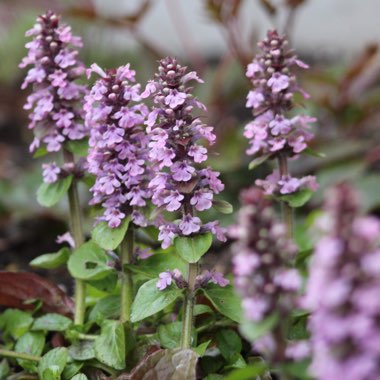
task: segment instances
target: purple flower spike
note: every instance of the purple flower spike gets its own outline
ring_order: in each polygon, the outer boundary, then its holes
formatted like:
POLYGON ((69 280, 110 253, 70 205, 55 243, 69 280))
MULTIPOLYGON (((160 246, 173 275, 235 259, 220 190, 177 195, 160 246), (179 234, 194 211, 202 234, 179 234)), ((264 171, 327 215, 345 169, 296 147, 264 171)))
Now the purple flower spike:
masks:
MULTIPOLYGON (((306 69, 307 65, 298 59, 292 50, 287 47, 288 43, 284 37, 279 35, 276 31, 268 31, 266 39, 258 44, 261 51, 248 66, 246 74, 254 88, 248 93, 246 106, 253 109, 253 120, 246 125, 244 135, 249 141, 250 146, 246 154, 257 156, 268 155, 273 159, 281 155, 289 157, 296 156, 305 150, 314 135, 311 131, 311 124, 317 120, 306 115, 300 115, 290 118, 286 114, 295 106, 293 98, 295 93, 299 92, 306 98, 306 94, 299 86, 293 71, 294 65, 306 69)), ((281 194, 288 194, 298 191, 301 186, 302 179, 290 178, 278 178, 278 181, 283 181, 287 183, 273 185, 281 194)), ((271 194, 273 190, 267 191, 267 180, 257 184, 264 187, 267 193, 271 194)))
MULTIPOLYGON (((60 23, 60 18, 50 10, 47 13, 37 18, 37 22, 33 28, 26 33, 27 36, 33 36, 33 40, 26 44, 29 53, 22 61, 19 67, 23 68, 32 65, 22 85, 22 90, 33 85, 33 93, 29 95, 24 108, 31 111, 29 117, 30 121, 29 128, 34 130, 35 137, 30 147, 30 151, 34 151, 44 143, 48 152, 56 152, 62 149, 62 145, 71 140, 80 140, 88 135, 88 129, 83 123, 83 98, 87 91, 86 87, 75 82, 84 72, 84 65, 76 59, 78 54, 77 48, 82 46, 80 38, 72 36, 70 27, 60 23)), ((54 182, 59 178, 48 174, 43 177, 48 182, 54 182)))
MULTIPOLYGON (((238 217, 238 224, 231 228, 229 235, 237 241, 233 244, 233 264, 236 288, 242 298, 242 304, 246 319, 253 322, 262 322, 273 313, 277 313, 283 318, 289 315, 291 311, 296 305, 296 297, 301 285, 301 279, 297 271, 291 267, 290 263, 296 252, 296 247, 286 236, 286 227, 277 220, 269 200, 265 198, 263 191, 257 188, 251 188, 242 192, 241 199, 242 205, 238 217)), ((255 348, 269 356, 274 360, 285 357, 285 348, 282 342, 277 341, 278 337, 271 333, 255 341, 255 348)))
POLYGON ((201 119, 193 115, 195 108, 203 111, 207 108, 192 95, 192 89, 187 83, 192 81, 202 82, 194 72, 186 73, 186 67, 182 67, 174 58, 169 57, 160 61, 159 68, 154 80, 149 82, 141 96, 152 98, 154 105, 145 122, 150 139, 149 146, 149 158, 153 165, 153 177, 149 184, 152 194, 152 201, 154 205, 164 208, 170 212, 182 211, 182 218, 177 224, 165 222, 166 226, 158 222, 160 232, 159 237, 163 248, 167 248, 177 235, 187 236, 210 231, 220 239, 225 239, 221 228, 214 222, 203 225, 201 221, 197 216, 193 215, 193 211, 203 211, 211 208, 214 195, 219 193, 225 188, 219 178, 219 173, 207 168, 201 168, 199 164, 207 160, 208 149, 199 143, 202 139, 212 145, 215 140, 213 128, 202 123, 201 119))
MULTIPOLYGON (((100 220, 105 220, 112 229, 118 227, 124 218, 130 213, 135 224, 142 226, 146 225, 146 221, 138 210, 146 205, 146 201, 151 195, 147 185, 149 178, 149 172, 146 167, 148 138, 144 132, 143 124, 148 114, 148 108, 140 102, 140 85, 135 83, 135 72, 127 65, 114 70, 104 71, 94 63, 87 72, 87 76, 94 72, 100 76, 93 86, 90 93, 86 98, 85 108, 86 112, 86 126, 90 128, 91 134, 89 142, 90 148, 87 160, 89 172, 96 176, 96 181, 91 190, 93 194, 92 204, 101 204, 105 209, 104 213, 100 220)), ((168 201, 172 208, 177 207, 178 197, 168 201)))
POLYGON ((380 219, 373 217, 359 215, 357 195, 347 184, 341 184, 327 192, 325 208, 326 214, 317 222, 324 235, 318 243, 310 265, 310 272, 304 304, 312 312, 309 322, 312 356, 311 372, 317 379, 333 379, 368 380, 378 378, 380 371, 380 299, 379 295, 380 283, 380 219))

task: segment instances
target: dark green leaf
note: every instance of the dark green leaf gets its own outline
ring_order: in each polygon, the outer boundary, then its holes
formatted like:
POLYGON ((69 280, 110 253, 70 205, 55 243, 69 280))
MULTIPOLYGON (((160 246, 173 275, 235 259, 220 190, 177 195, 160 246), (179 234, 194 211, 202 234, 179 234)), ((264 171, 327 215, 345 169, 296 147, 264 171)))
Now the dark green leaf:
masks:
POLYGON ((294 207, 294 208, 301 207, 310 199, 314 192, 312 190, 308 189, 302 189, 292 194, 282 195, 277 198, 289 204, 289 206, 294 207))
POLYGON ((80 157, 86 157, 88 154, 88 147, 89 149, 88 143, 88 139, 83 139, 81 140, 72 140, 67 143, 67 147, 69 151, 76 155, 80 157))
POLYGON ((206 380, 223 380, 224 378, 224 376, 219 374, 209 374, 208 376, 203 379, 206 380))
POLYGON ((72 320, 62 315, 53 313, 49 313, 40 317, 35 320, 32 326, 33 331, 39 330, 54 331, 64 331, 68 329, 72 324, 72 320))
POLYGON ((70 249, 67 247, 62 247, 58 252, 54 253, 50 253, 44 254, 33 259, 30 263, 31 266, 34 267, 46 269, 54 269, 66 263, 69 257, 70 253, 70 249))
POLYGON ((137 322, 141 320, 157 313, 174 302, 177 298, 181 296, 182 290, 174 286, 172 286, 162 291, 158 290, 156 284, 158 279, 153 279, 148 281, 141 286, 138 291, 132 306, 131 321, 133 322, 137 322))
MULTIPOLYGON (((68 359, 67 349, 63 347, 59 347, 49 351, 45 354, 39 362, 38 371, 40 378, 43 378, 43 375, 46 369, 53 366, 57 366, 57 373, 60 375, 63 371, 68 359)), ((53 372, 56 373, 56 371, 53 372)))
POLYGON ((213 305, 219 312, 232 320, 236 322, 240 322, 242 313, 241 310, 241 300, 236 294, 232 286, 228 285, 223 288, 217 285, 209 284, 203 291, 206 297, 210 300, 213 305))
POLYGON ((229 214, 233 213, 233 207, 229 202, 222 200, 215 200, 214 198, 213 203, 213 207, 218 211, 224 214, 229 214))
POLYGON ((0 327, 4 332, 8 333, 15 339, 19 338, 26 332, 27 332, 33 322, 33 318, 30 313, 15 309, 8 309, 0 316, 0 327))
POLYGON ((99 280, 108 276, 113 270, 108 264, 109 258, 102 248, 100 248, 94 241, 89 241, 73 252, 68 261, 68 270, 73 277, 84 280, 99 280))
POLYGON ((99 300, 91 311, 89 315, 89 321, 94 321, 99 322, 105 319, 109 319, 116 318, 120 315, 120 297, 115 295, 111 295, 103 298, 99 300))
POLYGON ((73 180, 73 176, 70 175, 53 183, 42 183, 37 191, 37 200, 39 204, 46 207, 50 207, 54 205, 60 201, 67 192, 73 180))
MULTIPOLYGON (((15 347, 15 351, 19 353, 24 353, 29 354, 35 356, 39 356, 42 354, 45 343, 45 337, 44 333, 40 332, 31 332, 29 331, 22 335, 16 343, 15 347)), ((17 359, 19 365, 28 371, 33 372, 37 372, 37 367, 36 363, 28 360, 17 359)))
POLYGON ((217 356, 213 355, 213 356, 206 355, 200 358, 200 364, 202 369, 205 374, 209 374, 217 372, 222 368, 225 363, 224 359, 219 355, 217 356))
POLYGON ((278 322, 279 318, 278 313, 274 313, 259 322, 245 321, 240 325, 240 330, 243 336, 247 338, 249 341, 253 341, 265 335, 275 327, 278 322))
POLYGON ((183 259, 178 256, 174 254, 164 253, 155 254, 144 260, 139 261, 137 265, 130 265, 129 268, 135 273, 142 274, 149 278, 158 278, 159 273, 176 269, 179 269, 184 276, 187 276, 188 265, 183 259))
POLYGON ((189 263, 194 263, 198 262, 201 257, 208 251, 211 246, 212 242, 212 233, 207 233, 205 234, 198 235, 191 237, 184 237, 180 236, 175 238, 174 244, 177 254, 189 263))
POLYGON ((94 341, 91 341, 86 340, 82 341, 79 341, 75 342, 70 346, 68 348, 68 352, 71 358, 75 360, 81 361, 93 359, 95 356, 94 345, 94 341))
POLYGON ((130 217, 126 217, 121 223, 120 227, 114 228, 110 228, 106 222, 101 222, 96 225, 92 233, 92 237, 95 242, 101 247, 106 250, 115 250, 120 244, 124 238, 129 226, 130 221, 130 217))
POLYGON ((115 369, 120 370, 125 367, 125 356, 126 356, 124 327, 122 323, 118 321, 105 320, 101 327, 101 334, 95 341, 95 355, 98 360, 104 364, 108 365, 115 369))
POLYGON ((274 153, 270 153, 258 157, 254 159, 250 162, 248 167, 250 171, 251 170, 252 170, 259 166, 268 160, 273 154, 274 153))
POLYGON ((233 356, 240 353, 242 348, 242 344, 241 339, 238 334, 234 331, 229 329, 224 329, 217 332, 216 337, 217 344, 220 351, 223 357, 229 362, 233 356))

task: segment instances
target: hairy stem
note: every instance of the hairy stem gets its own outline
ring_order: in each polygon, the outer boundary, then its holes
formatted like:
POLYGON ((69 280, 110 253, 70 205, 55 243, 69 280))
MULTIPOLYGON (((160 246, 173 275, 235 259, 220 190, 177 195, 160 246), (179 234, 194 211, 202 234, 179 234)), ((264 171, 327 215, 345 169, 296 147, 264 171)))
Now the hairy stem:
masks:
POLYGON ((122 242, 120 248, 120 256, 122 269, 121 288, 121 303, 120 318, 121 322, 125 323, 125 322, 129 323, 130 321, 131 308, 133 299, 133 290, 132 275, 130 270, 125 266, 131 263, 133 253, 134 245, 134 231, 132 226, 130 225, 127 232, 126 236, 122 242))
MULTIPOLYGON (((82 225, 80 204, 79 200, 77 184, 77 180, 74 178, 68 192, 68 196, 70 215, 70 228, 75 244, 75 248, 79 248, 83 243, 84 241, 82 225)), ((86 294, 85 283, 83 280, 75 279, 75 308, 74 323, 81 326, 84 322, 85 310, 85 292, 86 294)), ((74 157, 72 153, 64 150, 64 159, 66 163, 74 163, 74 157)))
POLYGON ((0 348, 0 357, 4 357, 11 358, 20 359, 38 362, 41 358, 41 357, 36 356, 24 353, 20 353, 13 351, 5 349, 0 348))
POLYGON ((186 290, 184 302, 184 310, 182 330, 181 343, 181 348, 186 349, 191 347, 192 340, 193 318, 194 307, 195 299, 195 284, 196 278, 198 274, 199 264, 197 263, 189 263, 188 283, 188 287, 186 290))
MULTIPOLYGON (((288 238, 292 238, 293 236, 293 227, 294 229, 293 220, 293 211, 289 204, 285 202, 282 202, 282 213, 283 221, 285 225, 287 230, 287 234, 288 238)), ((281 153, 278 157, 278 159, 279 169, 281 177, 283 176, 287 176, 289 174, 287 157, 281 153)))

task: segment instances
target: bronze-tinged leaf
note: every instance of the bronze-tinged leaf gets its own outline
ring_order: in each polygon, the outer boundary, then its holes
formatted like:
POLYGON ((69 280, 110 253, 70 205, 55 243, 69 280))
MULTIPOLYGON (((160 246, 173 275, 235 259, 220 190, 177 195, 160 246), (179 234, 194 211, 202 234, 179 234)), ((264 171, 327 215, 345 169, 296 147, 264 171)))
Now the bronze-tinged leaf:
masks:
POLYGON ((74 310, 74 302, 64 291, 54 284, 35 274, 26 272, 14 272, 0 271, 0 305, 3 306, 21 309, 32 309, 33 307, 30 301, 38 300, 42 302, 42 310, 46 312, 56 313, 72 317, 74 310))
POLYGON ((135 367, 129 375, 129 377, 125 377, 125 375, 121 375, 117 380, 125 379, 134 380, 196 380, 196 368, 198 356, 192 349, 176 349, 174 350, 159 350, 152 354, 145 357, 139 365, 135 367))
POLYGON ((277 9, 275 5, 273 4, 271 0, 261 0, 261 4, 270 16, 273 16, 277 14, 277 9))

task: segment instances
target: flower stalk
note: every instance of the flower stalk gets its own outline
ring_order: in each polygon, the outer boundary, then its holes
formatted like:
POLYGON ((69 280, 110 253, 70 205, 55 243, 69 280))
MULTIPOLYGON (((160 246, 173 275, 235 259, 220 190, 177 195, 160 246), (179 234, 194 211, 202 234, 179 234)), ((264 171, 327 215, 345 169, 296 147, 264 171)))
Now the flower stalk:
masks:
MULTIPOLYGON (((80 204, 78 192, 77 181, 75 177, 74 177, 72 182, 68 191, 69 211, 70 227, 71 233, 73 237, 75 245, 75 249, 79 248, 84 243, 84 238, 82 224, 80 204)), ((75 300, 75 306, 74 323, 81 326, 84 322, 85 312, 85 306, 86 286, 84 281, 79 279, 75 279, 75 292, 74 296, 75 300)), ((71 164, 74 162, 74 157, 72 153, 64 149, 64 162, 71 164)))
MULTIPOLYGON (((282 216, 283 222, 286 227, 287 233, 287 237, 291 239, 293 236, 294 223, 293 216, 293 210, 291 206, 286 202, 283 201, 281 205, 282 209, 282 216)), ((284 154, 279 154, 278 159, 278 163, 280 175, 282 177, 288 177, 289 175, 288 164, 287 158, 284 154)))
POLYGON ((20 353, 13 351, 1 348, 0 349, 0 357, 4 357, 18 359, 33 361, 37 362, 42 358, 40 357, 24 353, 20 353))
POLYGON ((132 225, 128 229, 126 236, 120 246, 120 257, 122 269, 121 286, 121 298, 120 319, 122 323, 130 323, 131 308, 133 300, 133 290, 132 273, 126 266, 131 263, 132 259, 133 252, 134 246, 134 230, 132 225))

